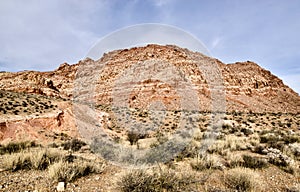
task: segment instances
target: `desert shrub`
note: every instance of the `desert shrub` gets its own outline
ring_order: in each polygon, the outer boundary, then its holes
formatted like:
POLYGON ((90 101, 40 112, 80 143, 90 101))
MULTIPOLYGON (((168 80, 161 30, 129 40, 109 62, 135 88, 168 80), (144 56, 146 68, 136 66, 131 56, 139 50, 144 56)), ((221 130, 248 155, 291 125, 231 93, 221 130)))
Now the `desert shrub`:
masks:
POLYGON ((122 176, 117 184, 119 188, 122 192, 144 192, 142 191, 153 192, 168 191, 173 192, 178 191, 190 191, 195 184, 195 178, 192 174, 184 173, 177 174, 171 170, 151 170, 153 171, 147 170, 142 169, 140 170, 134 170, 129 172, 122 176))
POLYGON ((70 182, 75 180, 81 177, 94 173, 101 173, 104 169, 104 164, 98 164, 86 161, 81 160, 73 163, 66 162, 61 160, 51 165, 50 165, 48 170, 50 178, 56 181, 63 182, 70 182))
POLYGON ((0 154, 2 155, 8 153, 10 154, 20 152, 22 150, 27 149, 29 148, 39 146, 34 142, 36 141, 21 141, 19 142, 10 142, 4 145, 0 146, 0 154))
POLYGON ((225 173, 225 184, 229 189, 240 192, 251 192, 261 191, 261 185, 259 175, 254 171, 248 168, 244 168, 238 167, 233 169, 232 169, 225 173))
POLYGON ((278 136, 273 135, 269 134, 265 135, 261 135, 260 138, 260 142, 263 143, 274 143, 279 141, 280 140, 278 136))
POLYGON ((264 150, 266 149, 265 145, 260 145, 262 144, 255 146, 253 150, 253 152, 260 154, 264 154, 264 150))
POLYGON ((193 160, 190 164, 192 168, 198 171, 201 171, 207 169, 223 169, 223 165, 221 164, 220 159, 215 155, 211 155, 209 154, 202 157, 199 157, 193 160))
POLYGON ((296 184, 296 185, 289 187, 288 187, 284 190, 287 192, 300 192, 300 184, 296 184))
POLYGON ((38 150, 24 151, 23 151, 19 153, 12 154, 5 156, 3 166, 6 170, 15 171, 26 169, 30 170, 31 169, 40 170, 44 170, 51 164, 61 159, 62 155, 60 152, 52 150, 46 149, 36 149, 38 150))
POLYGON ((300 160, 300 143, 292 143, 294 144, 290 144, 284 147, 283 152, 285 154, 297 160, 300 160))
POLYGON ((60 146, 56 143, 54 142, 47 145, 49 148, 58 148, 60 146))
POLYGON ((282 170, 288 173, 295 175, 297 177, 299 176, 300 172, 300 167, 297 163, 293 162, 295 163, 289 164, 289 165, 284 167, 280 167, 282 170))
POLYGON ((256 157, 248 155, 243 155, 243 162, 244 160, 243 166, 249 168, 255 169, 264 168, 268 166, 268 164, 267 160, 264 159, 259 157, 256 157))
POLYGON ((255 123, 256 120, 254 119, 249 119, 247 120, 251 123, 255 123))
POLYGON ((231 153, 227 154, 225 158, 226 160, 226 166, 231 168, 238 167, 242 166, 244 162, 243 157, 241 155, 237 154, 236 154, 231 153))
POLYGON ((282 150, 285 144, 285 143, 281 138, 281 137, 269 134, 268 135, 264 135, 260 136, 260 143, 265 143, 267 147, 274 148, 282 150))
POLYGON ((232 128, 232 126, 228 124, 223 124, 222 127, 222 129, 229 130, 233 129, 232 128))
POLYGON ((196 142, 193 141, 191 142, 177 155, 176 160, 179 161, 183 160, 185 158, 193 158, 197 156, 199 152, 200 149, 200 145, 196 142))
POLYGON ((300 137, 296 135, 287 135, 283 137, 283 142, 284 140, 285 144, 290 144, 298 142, 300 142, 300 137))
POLYGON ((239 150, 246 149, 246 142, 244 138, 235 136, 233 135, 227 135, 225 138, 225 140, 217 140, 211 145, 209 147, 207 151, 210 153, 217 153, 221 155, 224 155, 224 151, 225 152, 229 150, 230 151, 234 151, 239 150))
POLYGON ((130 143, 132 145, 137 144, 138 140, 141 139, 145 138, 145 135, 141 133, 132 131, 129 131, 127 134, 127 139, 130 143))
POLYGON ((272 148, 268 148, 267 150, 266 148, 267 158, 268 156, 268 161, 273 164, 281 167, 285 167, 293 163, 293 160, 289 157, 281 152, 280 150, 272 148))
POLYGON ((244 135, 248 136, 254 133, 254 131, 250 129, 246 128, 245 128, 241 129, 241 133, 242 131, 244 134, 244 135))
POLYGON ((86 145, 86 143, 80 140, 75 138, 76 139, 73 139, 64 143, 63 142, 63 146, 62 144, 64 150, 68 150, 77 151, 81 149, 81 147, 86 145))

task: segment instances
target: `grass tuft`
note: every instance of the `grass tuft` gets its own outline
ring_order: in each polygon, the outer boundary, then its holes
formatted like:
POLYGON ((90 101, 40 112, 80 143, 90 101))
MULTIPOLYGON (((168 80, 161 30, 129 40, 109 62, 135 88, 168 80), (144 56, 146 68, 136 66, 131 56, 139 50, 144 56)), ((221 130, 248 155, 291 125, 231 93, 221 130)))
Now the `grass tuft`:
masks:
POLYGON ((61 153, 55 150, 43 149, 41 148, 39 149, 27 151, 23 151, 19 153, 16 153, 5 156, 3 166, 4 169, 12 171, 16 171, 25 169, 32 170, 30 169, 39 170, 43 170, 47 169, 48 166, 54 162, 58 161, 62 157, 61 153))
POLYGON ((72 163, 66 162, 62 160, 60 161, 55 163, 50 166, 48 171, 49 173, 50 178, 51 178, 56 181, 61 182, 71 182, 81 177, 87 176, 88 175, 92 173, 101 173, 104 169, 104 164, 99 165, 99 164, 89 162, 85 161, 79 161, 72 163))
POLYGON ((244 168, 238 167, 233 169, 232 169, 225 173, 225 185, 231 190, 239 192, 254 192, 261 191, 262 189, 262 184, 260 178, 260 176, 254 171, 248 168, 244 168))
POLYGON ((36 141, 20 141, 18 142, 10 142, 4 145, 1 145, 0 148, 0 155, 6 154, 10 154, 19 152, 25 149, 29 149, 30 148, 39 146, 34 142, 36 141))
POLYGON ((195 183, 195 179, 193 175, 185 173, 178 174, 171 170, 146 170, 142 169, 140 170, 134 170, 129 172, 121 177, 121 180, 117 183, 119 188, 123 192, 139 192, 144 191, 151 192, 168 191, 172 192, 187 191, 191 191, 192 187, 195 183))

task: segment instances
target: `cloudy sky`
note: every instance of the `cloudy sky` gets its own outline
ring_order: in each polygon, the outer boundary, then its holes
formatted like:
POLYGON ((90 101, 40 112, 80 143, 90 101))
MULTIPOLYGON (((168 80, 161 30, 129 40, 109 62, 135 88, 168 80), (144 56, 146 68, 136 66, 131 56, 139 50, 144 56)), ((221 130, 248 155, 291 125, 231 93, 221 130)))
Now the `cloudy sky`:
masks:
POLYGON ((116 0, 34 0, 0 0, 0 71, 40 70, 44 71, 56 69, 62 62, 75 63, 81 59, 85 58, 89 50, 100 39, 114 31, 132 25, 146 23, 160 23, 175 26, 190 33, 203 42, 213 56, 226 63, 232 63, 238 61, 253 61, 283 79, 285 83, 300 94, 300 21, 300 1, 296 0, 285 1, 281 0, 206 0, 116 0))

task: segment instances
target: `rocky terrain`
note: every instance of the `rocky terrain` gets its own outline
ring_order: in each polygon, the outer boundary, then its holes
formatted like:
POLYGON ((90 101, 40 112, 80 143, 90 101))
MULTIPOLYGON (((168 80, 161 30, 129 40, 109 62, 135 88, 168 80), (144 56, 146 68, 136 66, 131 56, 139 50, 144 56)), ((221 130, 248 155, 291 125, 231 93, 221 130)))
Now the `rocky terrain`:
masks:
MULTIPOLYGON (((300 96, 269 71, 250 61, 225 64, 216 59, 172 45, 148 45, 148 46, 114 51, 104 54, 102 58, 95 61, 88 58, 72 65, 64 63, 57 70, 46 72, 26 71, 14 73, 0 72, 0 191, 52 191, 56 190, 75 191, 299 191, 300 171, 300 96), (102 143, 91 143, 91 138, 97 135, 99 127, 112 141, 134 151, 155 149, 169 141, 172 135, 182 127, 195 130, 187 145, 168 161, 153 167, 137 171, 114 165, 106 157, 113 157, 113 148, 103 149, 102 143), (206 155, 200 153, 204 145, 203 141, 209 138, 215 140, 206 149, 206 155), (214 119, 220 112, 224 112, 222 120, 217 122, 218 129, 214 128, 214 119), (88 129, 84 132, 77 129, 80 124, 88 129), (59 182, 64 182, 62 187, 56 188, 59 182), (154 124, 160 128, 153 129, 154 124)), ((130 158, 125 155, 123 159, 130 158)))
MULTIPOLYGON (((300 110, 300 102, 299 95, 287 86, 283 84, 282 80, 275 76, 269 71, 265 70, 255 63, 249 61, 245 62, 239 62, 232 64, 224 64, 219 60, 205 56, 199 53, 193 53, 188 50, 173 46, 147 45, 149 46, 115 51, 106 54, 100 59, 96 61, 89 59, 84 60, 72 65, 65 63, 54 71, 48 72, 44 72, 26 71, 14 73, 4 72, 0 73, 0 89, 8 91, 37 94, 67 99, 72 99, 75 75, 79 65, 82 68, 92 66, 102 66, 105 62, 105 66, 98 75, 98 79, 95 83, 98 90, 96 97, 99 102, 103 104, 110 104, 111 100, 111 93, 114 80, 118 79, 122 72, 138 62, 149 60, 159 60, 167 62, 173 65, 186 73, 185 77, 189 79, 196 86, 200 98, 205 104, 210 93, 210 88, 205 76, 195 65, 211 62, 217 64, 223 79, 223 84, 226 91, 227 111, 277 112, 288 113, 298 113, 300 110), (196 58, 201 59, 201 62, 197 61, 196 58)), ((145 87, 157 87, 158 82, 145 81, 143 82, 134 82, 145 87)), ((169 99, 174 97, 174 93, 165 96, 169 99)), ((208 110, 209 106, 205 106, 202 110, 208 110)), ((79 72, 77 79, 81 78, 79 72)), ((90 71, 91 75, 94 72, 90 71)))

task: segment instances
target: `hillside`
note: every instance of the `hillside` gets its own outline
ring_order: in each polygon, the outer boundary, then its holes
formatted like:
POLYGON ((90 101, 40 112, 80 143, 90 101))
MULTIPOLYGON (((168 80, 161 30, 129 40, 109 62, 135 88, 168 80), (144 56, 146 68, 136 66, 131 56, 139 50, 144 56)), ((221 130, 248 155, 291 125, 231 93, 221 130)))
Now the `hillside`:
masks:
POLYGON ((65 63, 55 70, 47 72, 25 71, 15 73, 5 72, 0 73, 0 191, 111 191, 116 192, 139 191, 244 191, 282 191, 295 192, 300 190, 300 96, 269 71, 250 61, 225 64, 216 59, 175 46, 148 45, 148 46, 114 51, 104 54, 102 58, 95 61, 88 58, 72 65, 65 63), (227 110, 219 120, 215 117, 221 117, 223 108, 227 110), (135 167, 142 165, 142 170, 135 167))
MULTIPOLYGON (((137 62, 149 60, 159 60, 167 62, 186 73, 187 78, 194 84, 197 90, 199 99, 202 104, 201 110, 205 111, 210 110, 210 89, 204 76, 195 65, 199 63, 195 58, 200 58, 202 62, 213 62, 218 64, 223 80, 223 84, 226 91, 226 107, 228 112, 237 111, 297 113, 300 113, 300 99, 299 95, 287 86, 277 77, 270 72, 262 68, 257 64, 249 61, 245 62, 239 62, 232 64, 225 64, 218 60, 213 58, 207 57, 199 53, 193 53, 188 50, 173 46, 147 45, 149 46, 115 51, 105 54, 100 60, 94 61, 90 59, 86 59, 75 64, 71 65, 64 63, 56 70, 49 72, 44 72, 26 71, 14 73, 5 72, 0 74, 0 90, 31 93, 67 99, 72 99, 74 82, 75 77, 78 67, 87 66, 97 66, 105 64, 97 82, 95 82, 97 90, 97 101, 102 104, 110 104, 112 96, 113 83, 125 69, 129 68, 137 62)), ((135 82, 136 85, 148 87, 140 96, 141 103, 152 101, 143 101, 147 96, 148 88, 157 87, 157 82, 147 82, 135 82)), ((174 93, 163 93, 162 97, 166 99, 174 99, 174 93)), ((162 92, 166 91, 166 88, 161 88, 162 92)), ((93 72, 87 70, 90 76, 93 72)), ((79 75, 77 79, 81 78, 79 75)))

